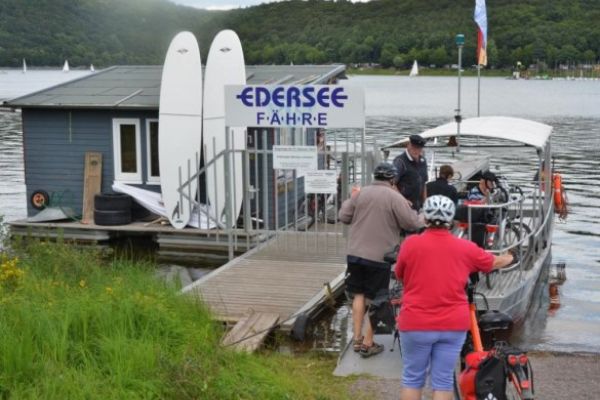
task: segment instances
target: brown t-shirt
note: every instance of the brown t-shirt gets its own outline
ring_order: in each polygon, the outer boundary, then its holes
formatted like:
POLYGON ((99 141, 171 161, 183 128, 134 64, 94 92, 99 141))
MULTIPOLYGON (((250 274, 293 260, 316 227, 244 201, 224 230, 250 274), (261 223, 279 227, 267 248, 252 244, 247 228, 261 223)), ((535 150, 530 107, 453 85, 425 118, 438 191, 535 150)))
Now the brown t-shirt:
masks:
POLYGON ((377 262, 383 262, 384 253, 391 251, 399 242, 402 230, 415 230, 424 226, 424 221, 422 215, 418 215, 410 206, 407 200, 386 181, 376 181, 365 187, 359 192, 343 203, 339 212, 339 220, 346 224, 350 224, 348 243, 348 254, 377 262))

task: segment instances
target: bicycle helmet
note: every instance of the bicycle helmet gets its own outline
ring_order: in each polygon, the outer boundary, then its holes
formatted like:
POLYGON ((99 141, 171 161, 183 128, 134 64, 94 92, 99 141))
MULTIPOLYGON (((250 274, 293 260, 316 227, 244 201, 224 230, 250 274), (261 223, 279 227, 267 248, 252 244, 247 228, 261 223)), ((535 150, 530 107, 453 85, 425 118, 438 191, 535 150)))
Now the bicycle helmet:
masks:
POLYGON ((374 170, 373 175, 376 180, 390 180, 395 178, 397 174, 397 168, 392 164, 382 162, 377 165, 374 170))
POLYGON ((444 224, 449 226, 452 222, 455 214, 455 204, 450 198, 440 195, 433 195, 426 199, 423 206, 424 217, 429 223, 437 226, 444 224))
POLYGON ((489 171, 485 171, 482 175, 482 179, 483 179, 486 181, 497 182, 498 178, 497 177, 493 172, 489 171))

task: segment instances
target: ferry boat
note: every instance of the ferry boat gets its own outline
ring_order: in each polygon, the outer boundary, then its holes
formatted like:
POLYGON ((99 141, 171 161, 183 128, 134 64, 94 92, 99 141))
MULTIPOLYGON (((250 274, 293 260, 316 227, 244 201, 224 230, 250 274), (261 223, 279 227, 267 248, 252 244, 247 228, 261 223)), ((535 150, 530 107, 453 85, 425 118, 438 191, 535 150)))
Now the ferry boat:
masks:
MULTIPOLYGON (((517 252, 519 263, 481 277, 475 291, 484 295, 476 297, 478 309, 497 310, 509 315, 516 323, 524 318, 530 304, 535 285, 542 271, 550 264, 552 236, 555 210, 563 212, 566 206, 565 199, 552 183, 557 183, 552 171, 551 126, 533 121, 519 118, 494 116, 472 118, 452 122, 424 131, 420 135, 429 142, 426 148, 436 164, 430 165, 432 172, 441 164, 453 165, 456 179, 452 182, 459 191, 459 199, 454 233, 477 242, 483 247, 495 253, 510 251, 517 252), (493 173, 499 177, 496 188, 484 204, 475 204, 466 200, 467 191, 479 183, 479 177, 493 165, 493 173)), ((407 146, 406 138, 386 146, 384 150, 407 146)), ((430 174, 430 179, 435 179, 435 174, 430 174)))

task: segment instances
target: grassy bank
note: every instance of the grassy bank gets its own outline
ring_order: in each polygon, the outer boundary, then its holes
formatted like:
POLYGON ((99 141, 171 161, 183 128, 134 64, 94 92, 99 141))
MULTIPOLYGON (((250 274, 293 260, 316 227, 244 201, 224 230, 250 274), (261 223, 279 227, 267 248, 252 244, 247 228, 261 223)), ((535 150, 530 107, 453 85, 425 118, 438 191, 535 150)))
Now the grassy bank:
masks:
POLYGON ((177 290, 155 279, 153 265, 121 260, 104 261, 95 252, 75 249, 67 245, 35 242, 0 255, 0 398, 5 399, 342 399, 350 397, 347 391, 349 381, 335 378, 331 374, 336 360, 314 355, 297 357, 268 353, 253 355, 240 354, 218 346, 223 328, 212 321, 210 313, 199 303, 178 294, 177 290))
MULTIPOLYGON (((396 76, 408 76, 410 71, 411 70, 398 70, 394 68, 349 68, 345 71, 349 75, 374 75, 389 76, 389 75, 396 76)), ((437 69, 421 68, 419 71, 419 76, 442 76, 457 77, 457 70, 451 69, 437 69)), ((481 74, 482 77, 508 77, 512 76, 512 72, 509 70, 493 69, 495 70, 487 69, 482 69, 481 74)), ((462 74, 462 76, 470 77, 471 76, 477 76, 477 69, 465 69, 462 74)))

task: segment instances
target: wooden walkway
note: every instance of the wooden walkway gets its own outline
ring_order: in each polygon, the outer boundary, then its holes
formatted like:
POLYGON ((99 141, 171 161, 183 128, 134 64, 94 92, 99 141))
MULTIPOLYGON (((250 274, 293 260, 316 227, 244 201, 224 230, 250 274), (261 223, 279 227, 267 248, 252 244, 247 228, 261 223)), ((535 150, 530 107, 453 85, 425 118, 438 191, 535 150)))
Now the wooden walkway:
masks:
POLYGON ((220 321, 235 323, 251 312, 279 314, 283 330, 291 330, 294 319, 287 321, 290 316, 303 312, 312 315, 330 298, 332 292, 336 292, 342 287, 346 266, 346 241, 340 232, 280 232, 274 238, 243 255, 233 260, 185 288, 183 292, 200 296, 220 321))

